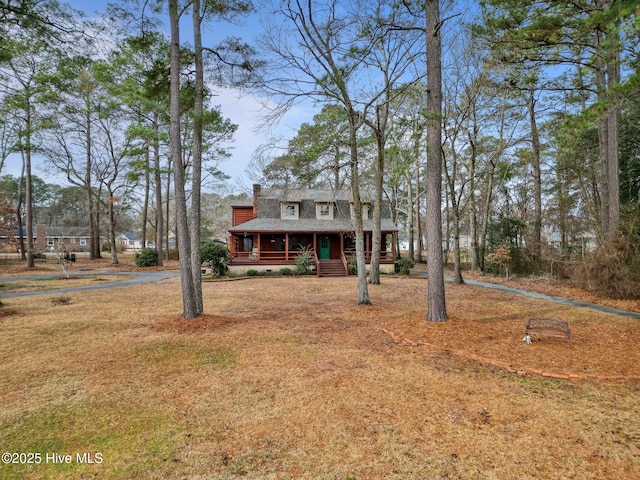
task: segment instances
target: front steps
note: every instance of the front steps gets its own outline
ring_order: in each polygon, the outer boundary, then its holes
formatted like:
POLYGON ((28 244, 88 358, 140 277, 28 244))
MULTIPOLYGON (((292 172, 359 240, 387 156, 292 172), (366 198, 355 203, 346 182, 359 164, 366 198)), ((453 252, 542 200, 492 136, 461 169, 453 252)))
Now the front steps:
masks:
POLYGON ((347 272, 343 263, 340 259, 335 260, 319 260, 318 271, 318 277, 343 277, 347 275, 347 272))

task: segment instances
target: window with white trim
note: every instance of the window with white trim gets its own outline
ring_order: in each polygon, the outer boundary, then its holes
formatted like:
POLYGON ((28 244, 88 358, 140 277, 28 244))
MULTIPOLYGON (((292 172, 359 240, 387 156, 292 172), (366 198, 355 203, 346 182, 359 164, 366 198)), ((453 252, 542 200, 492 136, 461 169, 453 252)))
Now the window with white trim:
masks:
POLYGON ((334 218, 334 209, 332 203, 316 203, 316 219, 325 219, 330 220, 334 218))
POLYGON ((299 219, 299 205, 296 203, 281 203, 281 219, 299 219))
MULTIPOLYGON (((361 206, 362 216, 363 220, 365 220, 369 219, 369 215, 371 206, 371 204, 367 203, 362 203, 361 206)), ((350 214, 352 219, 356 218, 355 217, 354 210, 354 206, 352 202, 350 205, 350 214)))

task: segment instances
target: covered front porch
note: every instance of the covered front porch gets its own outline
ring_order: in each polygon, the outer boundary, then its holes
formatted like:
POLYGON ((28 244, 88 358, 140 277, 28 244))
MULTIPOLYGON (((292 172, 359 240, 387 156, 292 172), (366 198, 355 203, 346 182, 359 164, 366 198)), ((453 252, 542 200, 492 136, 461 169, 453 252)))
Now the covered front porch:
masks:
MULTIPOLYGON (((286 232, 245 232, 231 234, 229 268, 236 271, 251 269, 263 271, 295 265, 298 256, 307 253, 311 255, 315 264, 316 272, 320 275, 322 262, 329 266, 329 261, 341 261, 347 274, 349 262, 355 257, 355 235, 350 232, 286 232)), ((382 236, 381 269, 393 271, 393 266, 396 261, 393 246, 395 239, 395 232, 384 232, 382 236)), ((372 243, 372 232, 365 232, 365 246, 366 262, 370 263, 372 243)))

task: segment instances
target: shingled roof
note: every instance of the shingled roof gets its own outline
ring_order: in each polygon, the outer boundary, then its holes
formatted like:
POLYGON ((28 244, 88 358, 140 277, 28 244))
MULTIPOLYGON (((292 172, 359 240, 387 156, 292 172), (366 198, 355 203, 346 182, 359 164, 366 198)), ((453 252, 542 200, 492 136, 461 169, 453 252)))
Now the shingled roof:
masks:
MULTIPOLYGON (((286 202, 298 202, 304 200, 313 200, 319 203, 324 203, 340 201, 347 201, 351 202, 352 196, 350 190, 346 189, 341 190, 321 189, 302 189, 298 190, 278 189, 265 189, 261 191, 260 197, 265 198, 274 198, 286 202)), ((367 203, 373 200, 372 196, 365 192, 361 192, 360 196, 363 203, 367 203)))
MULTIPOLYGON (((301 219, 293 220, 277 218, 270 218, 258 217, 236 226, 229 230, 232 234, 262 232, 278 233, 297 232, 347 232, 354 231, 355 227, 352 221, 340 219, 331 220, 321 219, 301 219)), ((395 224, 389 219, 382 219, 381 228, 382 232, 390 232, 397 231, 395 224)), ((373 231, 373 220, 363 220, 363 231, 373 231)))

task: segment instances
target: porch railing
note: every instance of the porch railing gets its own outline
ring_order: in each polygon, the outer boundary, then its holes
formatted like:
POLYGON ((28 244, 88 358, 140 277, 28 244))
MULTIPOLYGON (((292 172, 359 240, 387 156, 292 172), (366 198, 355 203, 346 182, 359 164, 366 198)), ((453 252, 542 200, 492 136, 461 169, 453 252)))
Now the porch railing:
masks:
MULTIPOLYGON (((297 251, 289 251, 288 254, 284 251, 271 251, 249 252, 235 252, 232 260, 264 262, 265 261, 276 261, 281 262, 286 261, 295 263, 296 258, 304 252, 297 251)), ((341 257, 346 269, 351 259, 355 259, 356 255, 355 249, 349 249, 342 253, 341 257)), ((393 260, 393 252, 381 252, 381 262, 390 264, 393 260)), ((372 253, 368 250, 365 254, 365 262, 370 263, 372 253)), ((319 263, 316 252, 314 252, 314 259, 317 267, 319 263)))
POLYGON ((312 254, 313 252, 313 258, 315 263, 316 269, 316 275, 319 276, 320 276, 320 263, 316 252, 313 249, 312 254))
POLYGON ((302 252, 298 251, 288 251, 288 256, 286 251, 261 251, 257 252, 235 252, 232 260, 236 259, 246 261, 287 261, 294 262, 302 252))
POLYGON ((349 274, 349 263, 344 253, 341 254, 341 259, 344 266, 347 277, 349 274))
MULTIPOLYGON (((393 252, 389 251, 382 251, 381 254, 380 261, 383 263, 393 263, 393 252)), ((356 259, 356 251, 354 247, 353 249, 349 249, 344 251, 343 255, 346 259, 347 263, 352 259, 356 259)), ((368 249, 365 253, 365 261, 367 264, 371 262, 371 251, 368 249)))

